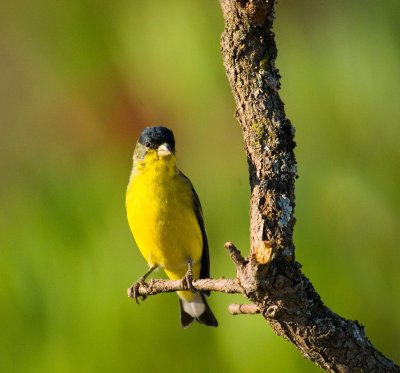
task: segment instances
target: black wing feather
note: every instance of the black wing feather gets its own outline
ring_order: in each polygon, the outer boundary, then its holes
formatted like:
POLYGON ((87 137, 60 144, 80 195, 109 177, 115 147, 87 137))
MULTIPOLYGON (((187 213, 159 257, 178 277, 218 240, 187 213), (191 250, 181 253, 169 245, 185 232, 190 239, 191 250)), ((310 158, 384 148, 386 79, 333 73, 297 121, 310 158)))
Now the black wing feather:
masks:
MULTIPOLYGON (((198 196, 189 178, 185 176, 181 171, 180 174, 187 182, 190 186, 193 194, 193 201, 195 213, 201 230, 203 243, 203 249, 202 254, 200 275, 199 279, 205 278, 209 278, 210 274, 210 265, 209 250, 208 241, 205 228, 202 210, 201 204, 198 196)), ((203 292, 205 294, 209 296, 210 292, 203 292)))

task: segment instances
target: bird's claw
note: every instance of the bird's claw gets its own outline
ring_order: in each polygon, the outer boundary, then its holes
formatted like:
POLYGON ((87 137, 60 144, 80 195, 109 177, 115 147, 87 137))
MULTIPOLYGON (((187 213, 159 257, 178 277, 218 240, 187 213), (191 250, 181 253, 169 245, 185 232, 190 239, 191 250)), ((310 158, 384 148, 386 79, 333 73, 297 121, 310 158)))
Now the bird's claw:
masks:
POLYGON ((151 266, 147 272, 137 280, 137 282, 132 285, 128 290, 128 296, 131 298, 135 299, 136 303, 139 304, 138 298, 141 297, 143 301, 148 297, 145 294, 141 295, 139 291, 140 286, 142 286, 148 288, 149 284, 145 282, 146 278, 156 269, 158 268, 158 264, 156 264, 151 266))
POLYGON ((129 297, 134 299, 138 305, 140 304, 138 299, 139 299, 140 296, 143 302, 147 297, 146 295, 141 295, 139 291, 140 286, 142 286, 147 287, 148 285, 145 281, 143 277, 140 277, 137 282, 134 283, 128 290, 128 295, 129 297))

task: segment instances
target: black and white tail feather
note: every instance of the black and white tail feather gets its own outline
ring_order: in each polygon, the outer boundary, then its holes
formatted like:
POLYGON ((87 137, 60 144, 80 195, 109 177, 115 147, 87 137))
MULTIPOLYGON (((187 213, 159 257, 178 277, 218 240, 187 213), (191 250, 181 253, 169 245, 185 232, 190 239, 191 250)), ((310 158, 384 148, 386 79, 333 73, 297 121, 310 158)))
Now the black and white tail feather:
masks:
POLYGON ((181 327, 186 328, 195 320, 198 322, 207 326, 217 327, 218 323, 215 317, 207 303, 204 294, 198 292, 190 302, 180 298, 181 320, 181 327))

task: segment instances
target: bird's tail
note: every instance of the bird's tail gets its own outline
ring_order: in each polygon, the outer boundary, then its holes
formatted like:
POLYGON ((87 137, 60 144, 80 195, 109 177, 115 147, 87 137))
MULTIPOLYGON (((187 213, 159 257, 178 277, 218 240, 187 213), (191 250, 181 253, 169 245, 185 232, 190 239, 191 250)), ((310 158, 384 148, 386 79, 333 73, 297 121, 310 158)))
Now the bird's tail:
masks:
POLYGON ((180 297, 181 321, 181 326, 184 328, 188 327, 194 320, 204 325, 209 326, 217 327, 218 323, 215 317, 207 303, 204 295, 198 292, 190 301, 184 299, 180 297))

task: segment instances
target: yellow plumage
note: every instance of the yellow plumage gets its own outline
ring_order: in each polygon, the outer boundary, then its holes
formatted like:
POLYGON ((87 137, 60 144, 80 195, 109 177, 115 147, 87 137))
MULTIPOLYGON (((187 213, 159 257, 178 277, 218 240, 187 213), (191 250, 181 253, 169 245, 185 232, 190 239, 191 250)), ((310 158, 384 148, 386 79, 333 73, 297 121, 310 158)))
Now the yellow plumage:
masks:
MULTIPOLYGON (((128 221, 137 244, 142 254, 150 266, 157 264, 163 268, 170 279, 180 279, 184 277, 187 271, 189 259, 193 264, 193 278, 199 278, 203 243, 201 231, 193 209, 193 197, 191 189, 186 180, 179 175, 175 162, 175 157, 169 157, 159 158, 154 150, 145 157, 146 166, 139 164, 132 173, 126 196, 126 202, 128 221)), ((194 292, 178 292, 187 300, 193 298, 194 292)))

